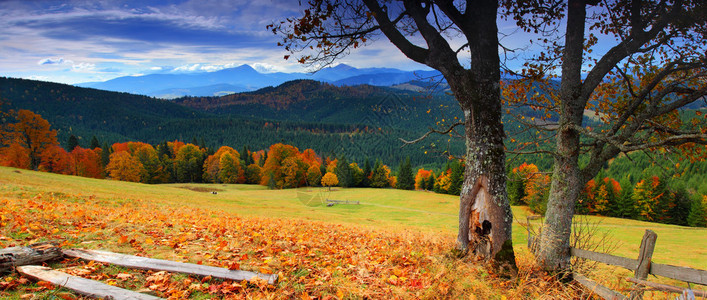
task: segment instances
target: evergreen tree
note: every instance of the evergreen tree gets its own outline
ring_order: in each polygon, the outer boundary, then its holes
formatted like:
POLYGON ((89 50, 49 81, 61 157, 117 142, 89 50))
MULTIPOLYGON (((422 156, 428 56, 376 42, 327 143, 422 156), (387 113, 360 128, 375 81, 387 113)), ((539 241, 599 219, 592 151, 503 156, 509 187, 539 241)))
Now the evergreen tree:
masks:
POLYGON ((508 198, 511 205, 522 205, 524 204, 522 200, 526 195, 525 192, 525 180, 516 174, 511 170, 508 174, 507 188, 508 198))
POLYGON ((703 196, 701 200, 698 196, 693 200, 691 205, 689 214, 687 218, 688 225, 694 227, 707 227, 707 196, 703 196))
POLYGON ((464 168, 462 164, 456 161, 451 164, 451 169, 452 171, 450 177, 451 184, 447 194, 460 195, 461 191, 461 187, 463 183, 464 177, 464 168))
POLYGON ((69 152, 73 151, 76 147, 80 146, 79 143, 78 139, 75 135, 71 134, 68 139, 67 142, 67 151, 69 152))
POLYGON ((415 185, 414 176, 412 170, 409 155, 405 160, 401 162, 398 175, 396 188, 406 190, 410 190, 414 189, 415 185))
POLYGON ((609 215, 615 217, 631 219, 636 219, 638 215, 636 207, 636 202, 634 201, 633 190, 633 186, 628 178, 624 178, 621 182, 624 188, 621 194, 618 198, 617 209, 615 212, 610 211, 609 215))
POLYGON ((351 187, 353 182, 353 178, 351 170, 345 156, 342 156, 339 160, 336 166, 335 172, 334 172, 337 177, 339 182, 339 186, 344 187, 351 187))
POLYGON ((427 180, 425 188, 426 190, 430 191, 434 190, 434 187, 436 179, 436 176, 433 171, 427 180))
POLYGON ((93 149, 92 150, 96 148, 100 148, 101 147, 98 140, 95 135, 94 135, 91 140, 89 149, 93 149))
POLYGON ((370 161, 368 157, 366 157, 363 170, 363 177, 360 184, 361 187, 370 187, 371 183, 369 177, 371 174, 371 168, 370 161))
POLYGON ((252 156, 247 146, 244 145, 241 154, 241 156, 244 160, 244 165, 247 166, 254 163, 252 156))
POLYGON ((692 204, 686 190, 685 189, 684 185, 680 185, 673 189, 675 190, 672 192, 673 196, 673 201, 674 205, 669 208, 668 215, 668 223, 677 225, 688 226, 688 218, 692 204))
POLYGON ((380 162, 381 161, 377 159, 371 176, 371 187, 378 188, 384 188, 390 186, 390 182, 388 178, 388 174, 386 174, 386 167, 380 162))
POLYGON ((267 150, 260 158, 258 162, 258 166, 262 168, 264 165, 267 158, 268 152, 267 154, 267 150))
POLYGON ((108 144, 104 142, 102 149, 101 158, 102 166, 107 166, 110 160, 110 154, 112 154, 112 148, 108 146, 108 144))

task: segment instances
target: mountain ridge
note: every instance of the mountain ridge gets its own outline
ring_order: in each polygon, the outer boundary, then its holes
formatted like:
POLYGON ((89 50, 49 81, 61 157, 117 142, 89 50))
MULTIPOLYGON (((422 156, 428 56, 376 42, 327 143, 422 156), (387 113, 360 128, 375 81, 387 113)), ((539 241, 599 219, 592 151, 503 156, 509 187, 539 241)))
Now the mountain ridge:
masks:
POLYGON ((288 81, 300 79, 308 79, 326 82, 339 86, 365 84, 380 86, 390 86, 403 83, 423 77, 437 76, 440 72, 423 70, 407 71, 391 68, 357 68, 344 64, 322 69, 314 73, 303 73, 299 72, 287 73, 283 72, 267 73, 259 72, 249 65, 245 64, 236 67, 211 72, 189 73, 159 73, 137 76, 124 76, 101 82, 88 82, 76 84, 76 86, 150 96, 166 99, 171 99, 183 96, 219 96, 227 92, 235 93, 253 91, 269 86, 277 86, 288 81), (226 90, 212 88, 219 85, 231 87, 226 90))

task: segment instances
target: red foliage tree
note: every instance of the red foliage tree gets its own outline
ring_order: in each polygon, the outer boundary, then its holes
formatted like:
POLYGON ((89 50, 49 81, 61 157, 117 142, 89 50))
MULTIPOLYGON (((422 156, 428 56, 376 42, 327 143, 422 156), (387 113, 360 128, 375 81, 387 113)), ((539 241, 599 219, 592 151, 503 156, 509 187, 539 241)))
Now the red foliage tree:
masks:
POLYGON ((97 178, 103 178, 102 174, 101 157, 100 152, 102 148, 96 148, 93 150, 89 149, 85 149, 79 146, 74 149, 71 154, 75 162, 75 175, 84 177, 97 178))
POLYGON ((66 150, 61 147, 57 145, 52 145, 44 149, 40 155, 41 162, 40 160, 39 170, 54 173, 69 175, 75 175, 75 164, 74 159, 66 150))

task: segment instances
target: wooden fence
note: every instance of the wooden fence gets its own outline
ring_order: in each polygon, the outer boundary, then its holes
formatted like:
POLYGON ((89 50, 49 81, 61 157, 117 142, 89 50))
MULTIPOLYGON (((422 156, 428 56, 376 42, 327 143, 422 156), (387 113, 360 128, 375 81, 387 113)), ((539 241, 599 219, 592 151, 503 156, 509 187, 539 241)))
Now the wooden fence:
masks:
POLYGON ((357 200, 356 201, 352 200, 340 200, 326 199, 327 204, 332 204, 330 205, 339 204, 355 204, 357 205, 361 203, 357 200))
MULTIPOLYGON (((698 290, 687 290, 683 288, 664 284, 654 283, 646 280, 649 274, 665 277, 694 284, 707 285, 707 271, 703 270, 664 264, 652 263, 652 257, 657 237, 656 233, 647 229, 641 242, 638 258, 634 259, 574 248, 570 248, 571 255, 580 258, 595 261, 614 266, 622 267, 626 269, 634 271, 634 277, 626 279, 634 284, 633 290, 628 297, 610 289, 578 273, 573 273, 574 279, 578 282, 598 295, 605 299, 642 299, 644 287, 662 291, 681 293, 685 295, 691 295, 699 297, 707 297, 707 292, 698 290)), ((539 218, 531 215, 528 219, 528 246, 532 249, 534 237, 530 230, 530 220, 539 218)), ((686 300, 691 296, 684 296, 686 300)))

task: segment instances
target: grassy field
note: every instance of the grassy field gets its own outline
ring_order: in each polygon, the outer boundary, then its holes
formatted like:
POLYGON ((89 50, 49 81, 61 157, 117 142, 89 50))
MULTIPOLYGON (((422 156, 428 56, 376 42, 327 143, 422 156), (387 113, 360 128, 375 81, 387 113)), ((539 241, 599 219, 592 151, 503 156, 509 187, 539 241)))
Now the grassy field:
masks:
MULTIPOLYGON (((184 221, 189 219, 189 213, 200 214, 199 218, 219 220, 235 216, 251 220, 285 220, 286 224, 316 224, 321 227, 342 225, 336 229, 355 233, 382 232, 388 236, 397 235, 417 239, 432 239, 435 246, 441 249, 452 246, 457 231, 458 197, 427 192, 386 189, 336 189, 305 188, 289 190, 268 190, 264 187, 252 185, 186 184, 150 185, 83 178, 0 167, 0 199, 19 206, 22 199, 59 199, 63 201, 87 203, 117 207, 112 212, 118 214, 117 208, 132 207, 133 211, 139 211, 145 207, 182 216, 184 221), (349 200, 360 201, 361 205, 336 205, 330 208, 323 204, 324 199, 349 200)), ((619 246, 613 254, 629 257, 636 257, 643 232, 648 228, 658 233, 657 247, 653 256, 655 262, 707 269, 707 230, 602 217, 589 217, 581 220, 597 224, 600 231, 609 233, 619 246)), ((81 243, 78 239, 94 238, 96 241, 83 241, 92 247, 129 251, 137 245, 119 241, 117 237, 95 235, 60 236, 69 239, 74 238, 73 243, 81 243)), ((525 222, 526 208, 512 207, 516 220, 514 227, 514 241, 516 249, 522 256, 527 254, 525 228, 520 224, 525 222)), ((16 244, 21 241, 31 242, 48 238, 40 235, 28 236, 5 228, 0 233, 0 245, 16 244)), ((165 246, 170 242, 155 242, 156 246, 140 248, 150 255, 171 257, 173 250, 165 246)), ((288 285, 296 293, 305 292, 339 295, 338 291, 302 289, 288 285)), ((461 291, 473 288, 453 280, 449 285, 461 291)), ((439 268, 462 268, 447 260, 439 268)), ((358 295, 361 291, 352 286, 346 294, 358 295)), ((169 240, 174 233, 165 231, 163 241, 169 240)), ((121 227, 111 223, 117 220, 106 220, 106 226, 121 227)), ((399 290, 397 296, 411 296, 399 290)), ((139 237, 138 241, 145 241, 150 237, 139 237)), ((31 219, 33 215, 25 215, 24 219, 31 219)), ((503 294, 490 294, 495 298, 503 294)), ((435 255, 444 255, 442 250, 435 255)), ((113 228, 116 233, 122 230, 113 228)), ((293 274, 284 274, 287 278, 293 274)))

